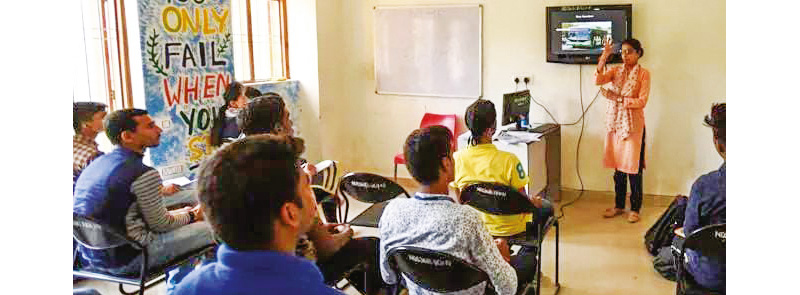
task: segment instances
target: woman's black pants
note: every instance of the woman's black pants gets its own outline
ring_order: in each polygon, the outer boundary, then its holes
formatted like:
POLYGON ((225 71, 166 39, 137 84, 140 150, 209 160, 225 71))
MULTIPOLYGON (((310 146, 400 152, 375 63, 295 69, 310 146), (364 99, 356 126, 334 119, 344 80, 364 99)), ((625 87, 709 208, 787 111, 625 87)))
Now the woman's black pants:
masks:
POLYGON ((642 141, 640 155, 639 169, 637 174, 629 174, 616 170, 614 174, 615 192, 615 208, 620 209, 625 209, 625 203, 627 191, 627 180, 630 179, 631 193, 630 201, 631 203, 631 210, 638 213, 641 209, 643 198, 643 189, 642 185, 643 181, 642 176, 642 168, 644 164, 645 135, 645 131, 643 131, 642 141))

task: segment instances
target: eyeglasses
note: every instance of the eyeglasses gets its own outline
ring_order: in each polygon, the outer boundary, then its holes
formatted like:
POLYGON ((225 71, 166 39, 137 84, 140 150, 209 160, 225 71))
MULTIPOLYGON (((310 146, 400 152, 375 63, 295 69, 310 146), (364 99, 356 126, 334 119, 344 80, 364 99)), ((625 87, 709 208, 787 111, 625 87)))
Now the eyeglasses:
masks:
POLYGON ((620 50, 620 53, 623 54, 629 54, 636 53, 638 52, 634 49, 623 49, 625 50, 620 50))

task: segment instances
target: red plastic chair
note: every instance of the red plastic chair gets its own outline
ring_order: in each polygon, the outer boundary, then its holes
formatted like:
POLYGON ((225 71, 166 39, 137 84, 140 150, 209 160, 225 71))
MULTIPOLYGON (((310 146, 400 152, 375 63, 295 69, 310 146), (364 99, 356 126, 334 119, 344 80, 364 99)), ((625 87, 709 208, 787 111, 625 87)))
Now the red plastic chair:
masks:
MULTIPOLYGON (((456 121, 456 114, 441 114, 425 113, 422 119, 420 124, 420 128, 437 125, 443 126, 449 129, 453 135, 451 143, 452 150, 455 152, 457 143, 455 131, 456 121)), ((394 180, 397 181, 397 170, 398 164, 405 164, 405 160, 403 152, 399 152, 394 158, 394 180)))

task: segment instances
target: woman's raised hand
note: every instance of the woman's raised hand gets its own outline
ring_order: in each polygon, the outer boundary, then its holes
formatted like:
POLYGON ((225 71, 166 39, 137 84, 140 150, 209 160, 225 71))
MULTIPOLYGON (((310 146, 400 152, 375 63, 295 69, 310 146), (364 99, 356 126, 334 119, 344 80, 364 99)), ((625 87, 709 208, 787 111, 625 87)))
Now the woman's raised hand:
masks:
POLYGON ((603 44, 604 45, 602 55, 607 57, 611 55, 612 53, 613 41, 611 37, 606 37, 603 44))

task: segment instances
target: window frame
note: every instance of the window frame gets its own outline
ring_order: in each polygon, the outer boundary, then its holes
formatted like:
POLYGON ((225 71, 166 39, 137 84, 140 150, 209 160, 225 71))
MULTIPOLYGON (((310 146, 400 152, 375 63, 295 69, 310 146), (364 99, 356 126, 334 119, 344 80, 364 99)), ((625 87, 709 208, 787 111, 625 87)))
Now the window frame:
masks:
POLYGON ((246 10, 248 51, 250 79, 237 79, 237 81, 244 83, 254 83, 270 81, 274 80, 275 78, 282 79, 290 79, 289 58, 288 38, 287 17, 286 0, 267 0, 270 1, 278 2, 279 8, 278 14, 280 18, 279 24, 281 25, 280 31, 281 52, 281 60, 283 71, 283 77, 271 77, 267 79, 255 79, 255 66, 254 57, 252 23, 251 0, 245 0, 246 10))
MULTIPOLYGON (((102 45, 102 59, 104 74, 105 93, 107 97, 103 100, 108 106, 110 111, 116 110, 115 104, 118 100, 122 109, 133 108, 133 94, 131 82, 131 74, 127 28, 127 22, 125 10, 125 0, 96 0, 99 1, 102 45), (115 27, 115 40, 111 41, 108 35, 109 25, 113 20, 115 27), (106 13, 109 8, 113 1, 113 15, 106 13), (116 50, 116 57, 114 61, 111 57, 112 50, 116 50), (115 87, 115 79, 118 79, 119 87, 115 87), (112 76, 112 68, 116 68, 115 72, 112 76)), ((279 27, 281 47, 281 60, 283 72, 283 76, 272 77, 265 79, 255 79, 255 68, 253 42, 253 22, 251 10, 251 0, 245 0, 246 4, 247 32, 250 79, 238 79, 243 83, 253 83, 283 79, 290 79, 288 38, 286 0, 267 0, 269 8, 269 2, 273 1, 278 3, 279 27)), ((267 13, 267 22, 271 21, 269 13, 267 13)), ((85 19, 81 29, 85 31, 85 19)), ((87 80, 91 77, 87 71, 87 80)), ((87 40, 83 39, 84 45, 87 40)), ((91 93, 92 89, 87 89, 91 93)))

